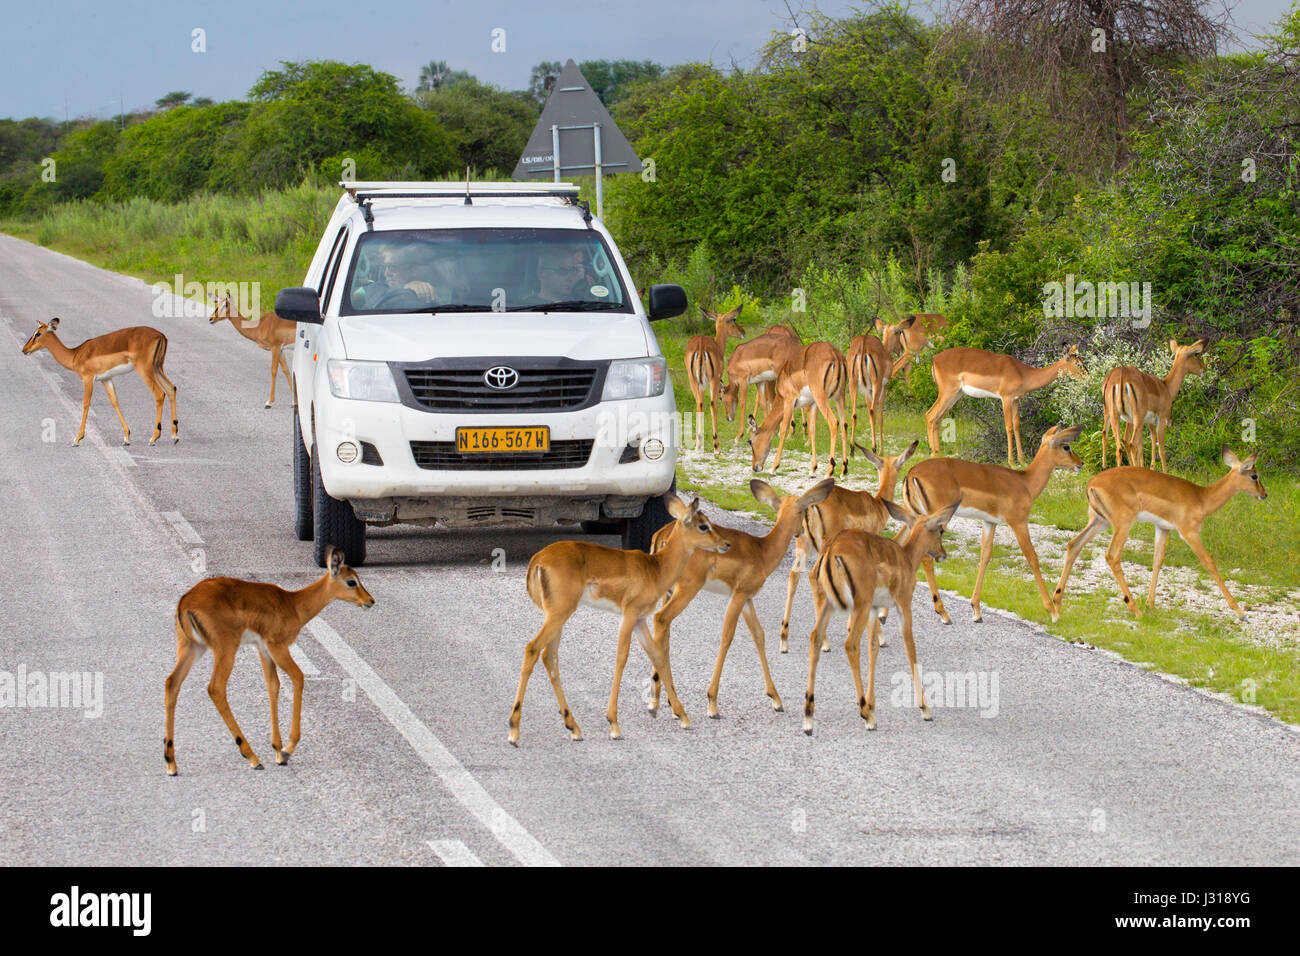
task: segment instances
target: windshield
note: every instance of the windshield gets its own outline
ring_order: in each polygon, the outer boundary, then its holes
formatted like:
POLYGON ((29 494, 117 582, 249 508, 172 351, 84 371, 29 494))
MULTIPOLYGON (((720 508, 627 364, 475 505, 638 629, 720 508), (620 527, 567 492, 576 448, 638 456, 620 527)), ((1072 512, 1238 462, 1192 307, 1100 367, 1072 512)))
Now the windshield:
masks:
POLYGON ((365 233, 358 242, 347 280, 340 314, 459 311, 591 311, 632 312, 627 293, 601 236, 593 231, 565 229, 485 229, 406 230, 365 233))

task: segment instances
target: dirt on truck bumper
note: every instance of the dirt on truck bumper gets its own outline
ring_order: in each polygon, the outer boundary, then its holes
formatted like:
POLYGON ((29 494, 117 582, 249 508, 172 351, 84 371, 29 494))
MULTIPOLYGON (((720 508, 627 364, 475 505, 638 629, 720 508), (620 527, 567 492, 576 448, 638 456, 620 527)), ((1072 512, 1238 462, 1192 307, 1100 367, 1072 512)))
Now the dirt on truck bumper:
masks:
POLYGON ((488 525, 545 526, 556 521, 614 519, 639 515, 647 497, 664 493, 673 481, 677 456, 678 425, 670 389, 658 397, 601 403, 576 412, 486 414, 468 417, 424 412, 396 403, 354 401, 323 395, 315 414, 316 440, 324 488, 333 498, 350 501, 358 518, 371 523, 438 523, 451 527, 488 525), (529 455, 461 455, 456 449, 456 429, 468 427, 548 427, 549 452, 529 455))

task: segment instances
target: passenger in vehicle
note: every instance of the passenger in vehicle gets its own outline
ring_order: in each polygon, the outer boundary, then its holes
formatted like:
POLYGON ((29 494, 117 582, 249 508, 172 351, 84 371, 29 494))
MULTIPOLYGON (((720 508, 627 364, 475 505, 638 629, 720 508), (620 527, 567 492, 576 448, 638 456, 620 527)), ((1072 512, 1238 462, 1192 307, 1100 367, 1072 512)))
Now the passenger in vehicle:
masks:
POLYGON ((586 256, 581 248, 561 248, 542 258, 538 265, 537 296, 539 303, 561 302, 575 300, 593 300, 592 282, 586 266, 586 256))

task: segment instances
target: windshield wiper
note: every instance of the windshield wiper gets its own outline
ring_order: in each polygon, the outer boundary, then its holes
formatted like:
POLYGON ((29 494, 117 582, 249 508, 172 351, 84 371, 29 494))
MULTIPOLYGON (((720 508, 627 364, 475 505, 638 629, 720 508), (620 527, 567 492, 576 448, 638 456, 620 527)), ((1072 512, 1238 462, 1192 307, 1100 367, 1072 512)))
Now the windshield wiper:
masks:
POLYGON ((562 301, 532 305, 509 307, 506 311, 558 312, 567 311, 578 312, 595 311, 615 311, 622 308, 617 303, 588 300, 566 300, 562 301))
POLYGON ((414 309, 404 310, 404 314, 436 314, 440 312, 481 312, 494 311, 490 306, 479 304, 466 304, 452 303, 426 306, 414 309))

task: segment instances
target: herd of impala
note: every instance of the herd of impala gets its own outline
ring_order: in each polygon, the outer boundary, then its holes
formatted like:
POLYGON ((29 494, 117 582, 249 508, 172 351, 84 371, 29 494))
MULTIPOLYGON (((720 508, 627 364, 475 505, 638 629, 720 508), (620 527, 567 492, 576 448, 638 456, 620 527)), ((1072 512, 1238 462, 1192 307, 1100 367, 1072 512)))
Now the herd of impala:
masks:
MULTIPOLYGON (((760 478, 750 481, 751 493, 778 516, 763 537, 718 525, 670 492, 664 498, 671 520, 656 534, 650 554, 583 541, 559 541, 534 554, 525 575, 527 594, 544 614, 543 625, 527 646, 509 722, 509 743, 518 744, 524 692, 539 657, 547 670, 565 727, 575 741, 582 735, 559 682, 558 645, 567 619, 583 603, 621 615, 614 676, 606 715, 612 737, 619 738, 618 695, 633 631, 652 664, 650 712, 657 712, 661 688, 682 728, 691 724, 674 687, 669 650, 671 623, 702 589, 728 595, 717 659, 707 691, 707 714, 717 717, 721 671, 741 616, 753 637, 771 707, 784 709, 766 660, 765 637, 753 600, 796 542, 779 641, 784 654, 798 579, 816 553, 809 575, 814 607, 803 729, 812 734, 816 667, 833 614, 848 615, 846 648, 866 728, 875 729, 875 662, 888 609, 897 609, 914 687, 914 701, 929 721, 912 632, 911 594, 923 569, 936 614, 951 623, 938 591, 933 562, 945 558, 942 535, 954 515, 983 522, 980 560, 971 604, 974 622, 981 621, 980 597, 997 525, 1011 526, 1052 620, 1059 620, 1066 581, 1083 547, 1108 524, 1113 530, 1106 558, 1128 610, 1142 614, 1122 575, 1121 554, 1134 522, 1155 525, 1153 570, 1146 603, 1152 607, 1169 534, 1175 528, 1199 558, 1239 617, 1243 615, 1199 537, 1202 522, 1240 492, 1266 498, 1252 454, 1243 460, 1224 447, 1225 476, 1206 487, 1166 473, 1164 441, 1174 399, 1187 375, 1204 371, 1205 340, 1181 346, 1172 340, 1173 368, 1162 380, 1128 365, 1110 370, 1103 384, 1103 470, 1106 441, 1113 435, 1117 467, 1101 471, 1086 486, 1088 522, 1068 547, 1060 582, 1050 596, 1029 533, 1029 512, 1055 469, 1083 467, 1071 446, 1081 428, 1049 428, 1026 464, 1020 430, 1019 399, 1063 377, 1088 377, 1074 344, 1046 368, 1032 367, 1010 356, 967 347, 938 350, 930 367, 939 395, 925 417, 931 456, 911 467, 902 481, 902 505, 894 500, 902 468, 917 450, 919 439, 897 456, 884 456, 883 414, 885 390, 947 325, 942 314, 914 314, 852 339, 847 356, 829 341, 804 345, 795 330, 779 324, 748 340, 737 310, 705 314, 715 323, 715 336, 693 336, 685 352, 685 373, 696 404, 696 452, 701 449, 704 403, 709 405, 715 454, 719 399, 730 421, 740 405, 739 441, 748 435, 754 473, 763 470, 776 437, 775 473, 798 407, 804 409, 812 472, 817 475, 817 416, 825 418, 830 436, 828 476, 801 495, 781 495, 760 478), (939 456, 940 421, 962 395, 1002 401, 1009 466, 939 456), (875 494, 835 485, 837 446, 844 471, 853 448, 861 450, 880 475, 875 494), (870 450, 856 441, 858 398, 865 399, 871 434, 870 450), (860 676, 860 642, 868 632, 868 682, 860 676), (1143 467, 1145 429, 1152 430, 1151 468, 1143 467), (904 526, 895 538, 881 536, 890 517, 904 526), (753 413, 748 413, 749 386, 757 387, 753 413), (727 357, 727 342, 732 336, 743 340, 727 357)), ((339 552, 331 553, 326 574, 298 592, 234 578, 208 578, 183 595, 176 609, 177 665, 166 681, 165 765, 175 775, 174 711, 181 684, 195 659, 208 649, 215 657, 208 692, 250 767, 262 766, 228 707, 226 686, 239 646, 252 643, 259 651, 270 702, 273 750, 283 765, 300 740, 303 674, 288 651, 303 626, 335 599, 370 608, 375 602, 339 552), (295 687, 290 740, 285 747, 278 729, 279 665, 295 687)), ((21 351, 45 350, 84 381, 82 420, 73 445, 81 442, 95 381, 101 382, 122 424, 124 445, 131 440, 111 379, 134 368, 155 397, 157 415, 151 445, 161 437, 164 398, 171 400, 173 441, 179 441, 175 387, 163 370, 168 340, 156 329, 133 326, 66 347, 56 318, 40 324, 21 351)), ((269 313, 256 322, 242 317, 230 297, 214 301, 210 324, 229 319, 240 333, 271 353, 270 408, 295 327, 269 313)))
POLYGON ((818 475, 817 418, 825 418, 829 433, 828 476, 800 495, 782 496, 761 478, 750 481, 752 496, 776 512, 776 522, 763 537, 720 526, 671 493, 664 498, 672 519, 655 536, 650 555, 577 540, 554 543, 533 556, 526 575, 527 594, 545 615, 541 628, 527 646, 509 722, 509 743, 518 745, 524 692, 539 657, 547 670, 565 727, 576 741, 582 734, 562 690, 557 652, 565 622, 583 603, 621 614, 613 682, 606 715, 612 737, 619 738, 618 703, 620 684, 634 631, 653 667, 649 709, 657 713, 662 689, 682 728, 691 724, 674 687, 670 658, 671 623, 702 589, 727 595, 717 658, 707 690, 707 715, 716 718, 722 668, 741 616, 753 637, 771 707, 784 707, 768 667, 764 633, 753 599, 796 541, 782 622, 780 650, 787 652, 791 613, 799 579, 816 553, 809 576, 816 619, 810 636, 803 730, 812 734, 816 669, 832 615, 848 615, 845 648, 855 683, 859 713, 869 729, 875 729, 875 666, 887 612, 898 610, 916 706, 931 720, 916 659, 911 608, 918 572, 924 570, 935 611, 945 624, 952 623, 938 591, 933 562, 945 558, 942 535, 954 515, 983 523, 980 558, 971 602, 973 621, 980 622, 982 589, 998 524, 1010 526, 1035 579, 1044 607, 1053 621, 1059 621, 1068 574, 1082 549, 1105 525, 1114 529, 1106 558, 1128 610, 1141 616, 1122 573, 1121 552, 1135 522, 1155 525, 1155 553, 1147 606, 1152 606, 1170 529, 1176 528, 1215 580, 1233 612, 1243 615, 1198 536, 1203 521, 1239 492, 1266 498, 1252 455, 1242 461, 1225 446, 1221 455, 1229 473, 1207 487, 1165 473, 1164 438, 1174 399, 1186 375, 1204 371, 1205 340, 1182 346, 1172 340, 1173 368, 1163 380, 1128 366, 1113 369, 1105 379, 1103 444, 1113 434, 1118 466, 1101 472, 1087 484, 1088 525, 1070 542, 1059 584, 1050 595, 1029 532, 1030 511, 1056 468, 1080 470, 1084 462, 1072 449, 1081 427, 1050 427, 1027 463, 1020 430, 1020 399, 1066 376, 1085 380, 1089 374, 1073 344, 1046 367, 1032 367, 1011 356, 972 348, 938 350, 930 367, 939 395, 925 417, 931 457, 914 465, 902 480, 902 506, 894 501, 901 468, 916 453, 919 439, 897 456, 884 456, 883 422, 885 387, 913 362, 947 324, 942 314, 914 314, 851 339, 847 356, 830 342, 803 343, 795 330, 779 324, 748 340, 737 309, 724 313, 705 312, 716 334, 691 337, 684 353, 685 376, 695 401, 697 453, 704 439, 704 405, 709 406, 714 454, 720 451, 717 424, 719 400, 729 421, 740 410, 739 442, 748 435, 753 472, 763 471, 776 438, 775 473, 797 409, 803 407, 813 475, 818 475), (962 395, 1001 401, 1007 442, 1007 466, 940 456, 940 422, 962 395), (835 485, 838 446, 844 471, 853 448, 861 450, 880 475, 875 494, 835 485), (871 433, 870 450, 856 442, 858 399, 865 398, 871 433), (1151 468, 1142 467, 1144 430, 1152 428, 1151 468), (861 676, 860 644, 867 631, 868 671, 865 687, 861 676), (881 536, 890 517, 904 526, 895 538, 881 536), (747 414, 749 387, 757 387, 753 414, 747 414), (728 356, 728 339, 743 340, 728 356), (1158 448, 1162 471, 1154 471, 1158 448))

